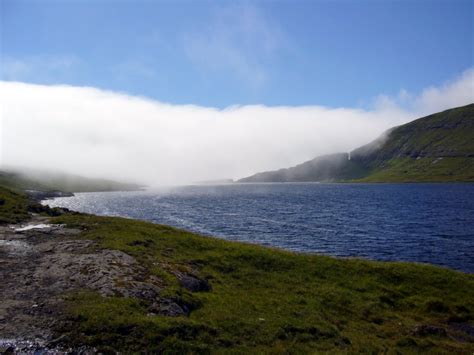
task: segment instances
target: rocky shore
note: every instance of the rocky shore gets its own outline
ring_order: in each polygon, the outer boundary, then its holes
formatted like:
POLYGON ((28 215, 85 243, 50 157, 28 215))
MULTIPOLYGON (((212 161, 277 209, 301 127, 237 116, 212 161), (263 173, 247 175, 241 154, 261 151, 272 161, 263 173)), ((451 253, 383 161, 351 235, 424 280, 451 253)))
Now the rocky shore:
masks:
POLYGON ((80 287, 74 279, 74 268, 68 267, 90 244, 86 241, 71 241, 71 236, 77 235, 81 231, 54 225, 47 225, 48 218, 36 216, 26 225, 18 225, 0 226, 0 277, 2 281, 0 292, 0 350, 6 353, 22 352, 59 353, 72 350, 61 347, 55 338, 53 329, 60 326, 64 322, 62 308, 63 301, 62 296, 64 290, 80 287))
POLYGON ((31 199, 35 201, 40 202, 44 200, 60 197, 69 197, 74 196, 74 194, 70 192, 56 191, 50 191, 30 190, 26 190, 25 192, 31 199))
MULTIPOLYGON (((0 278, 2 282, 0 295, 0 353, 84 353, 95 352, 90 348, 71 349, 63 346, 63 337, 57 337, 58 331, 72 321, 64 314, 64 297, 70 292, 85 290, 96 291, 105 297, 110 296, 132 297, 140 299, 148 304, 150 315, 157 314, 171 316, 186 315, 190 308, 171 299, 159 297, 163 282, 155 276, 148 275, 147 271, 131 256, 118 250, 98 249, 93 241, 76 238, 82 230, 47 223, 49 218, 36 215, 27 224, 19 225, 0 226, 0 278)), ((177 276, 180 280, 181 285, 193 291, 209 290, 209 284, 192 275, 181 274, 177 276)))

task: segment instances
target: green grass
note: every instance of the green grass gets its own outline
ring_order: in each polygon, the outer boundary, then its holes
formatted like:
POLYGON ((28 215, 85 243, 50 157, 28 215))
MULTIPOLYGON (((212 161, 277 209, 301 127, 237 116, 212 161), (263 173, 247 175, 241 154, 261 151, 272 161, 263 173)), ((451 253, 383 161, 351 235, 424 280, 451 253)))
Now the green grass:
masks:
POLYGON ((451 109, 425 117, 416 120, 395 128, 390 134, 390 138, 384 145, 383 150, 390 152, 404 153, 423 152, 432 156, 436 156, 442 154, 441 156, 470 156, 474 151, 474 103, 466 106, 451 109))
POLYGON ((419 119, 393 129, 379 149, 371 150, 371 143, 354 151, 354 157, 371 169, 370 173, 359 181, 376 182, 474 182, 474 104, 456 108, 419 119))
POLYGON ((437 158, 428 157, 416 159, 410 158, 403 158, 393 159, 387 162, 383 169, 377 169, 366 177, 356 181, 363 182, 474 182, 474 157, 445 157, 441 159, 437 158))
POLYGON ((13 189, 0 185, 0 225, 20 223, 26 221, 31 217, 30 213, 40 214, 46 216, 59 216, 64 212, 59 208, 51 208, 47 206, 44 206, 39 203, 28 198, 29 197, 20 190, 22 189, 13 189))
POLYGON ((30 203, 27 197, 23 194, 19 192, 15 192, 9 189, 0 186, 0 225, 3 224, 18 223, 23 221, 29 218, 28 211, 28 207, 30 203))
POLYGON ((246 244, 205 237, 169 227, 126 219, 78 215, 63 215, 54 221, 86 229, 81 237, 97 241, 100 247, 120 250, 132 255, 153 274, 161 278, 167 286, 163 292, 169 297, 184 299, 195 307, 189 317, 147 316, 146 305, 137 300, 117 297, 105 298, 90 292, 68 295, 68 312, 73 322, 69 330, 69 339, 78 344, 89 344, 102 350, 143 351, 156 352, 239 353, 390 352, 397 353, 440 352, 473 353, 474 339, 459 333, 449 325, 451 321, 472 323, 474 315, 474 276, 437 267, 411 263, 388 263, 351 259, 346 260, 323 256, 298 254, 246 244), (212 292, 190 293, 179 286, 172 269, 187 270, 199 270, 200 276, 208 279, 212 286, 212 292), (447 331, 447 335, 417 335, 412 331, 419 325, 439 326, 447 331))

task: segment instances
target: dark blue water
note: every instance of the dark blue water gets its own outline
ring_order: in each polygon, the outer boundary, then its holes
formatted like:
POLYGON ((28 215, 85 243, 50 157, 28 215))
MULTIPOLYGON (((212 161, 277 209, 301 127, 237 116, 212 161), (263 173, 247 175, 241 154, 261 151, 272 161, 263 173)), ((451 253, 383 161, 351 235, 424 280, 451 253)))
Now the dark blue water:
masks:
POLYGON ((245 185, 193 186, 145 192, 83 193, 70 198, 60 198, 47 202, 52 205, 95 214, 131 217, 174 226, 231 240, 238 240, 283 248, 296 251, 321 253, 345 257, 354 256, 380 260, 400 260, 430 263, 474 273, 474 184, 243 184, 245 185))

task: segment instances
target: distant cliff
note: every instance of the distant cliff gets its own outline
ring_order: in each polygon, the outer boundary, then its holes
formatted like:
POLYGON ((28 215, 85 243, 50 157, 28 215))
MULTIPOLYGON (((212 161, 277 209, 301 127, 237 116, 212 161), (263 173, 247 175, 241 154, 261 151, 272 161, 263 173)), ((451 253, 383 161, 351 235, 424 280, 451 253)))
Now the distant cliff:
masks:
POLYGON ((415 120, 407 124, 390 129, 383 135, 376 140, 349 153, 343 153, 321 156, 294 167, 261 173, 239 180, 239 182, 301 182, 346 181, 389 182, 431 182, 474 181, 474 103, 466 106, 452 109, 415 120))

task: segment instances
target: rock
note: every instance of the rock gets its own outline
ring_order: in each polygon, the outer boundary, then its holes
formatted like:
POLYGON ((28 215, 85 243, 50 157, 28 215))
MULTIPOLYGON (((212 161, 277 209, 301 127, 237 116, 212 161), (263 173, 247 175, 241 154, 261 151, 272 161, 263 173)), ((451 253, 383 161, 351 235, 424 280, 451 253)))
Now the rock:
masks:
POLYGON ((132 297, 140 299, 146 301, 153 302, 158 296, 161 288, 151 283, 147 282, 132 281, 128 283, 128 284, 121 288, 115 288, 114 292, 120 294, 125 297, 132 297))
POLYGON ((59 197, 69 197, 74 196, 74 194, 69 192, 57 191, 48 191, 30 190, 26 190, 27 195, 31 198, 37 201, 59 197))
POLYGON ((5 349, 0 349, 2 350, 2 354, 14 354, 15 350, 13 346, 10 346, 5 349))
POLYGON ((179 280, 180 286, 186 289, 191 292, 206 292, 211 290, 211 286, 207 280, 201 279, 195 276, 187 274, 179 276, 179 280))
POLYGON ((173 300, 169 299, 161 299, 149 306, 149 312, 152 314, 174 317, 181 316, 185 316, 189 315, 189 311, 186 306, 182 307, 173 300))
MULTIPOLYGON (((138 298, 147 305, 157 303, 154 313, 171 316, 189 315, 189 307, 175 300, 159 300, 163 285, 163 281, 157 277, 149 274, 148 270, 133 257, 121 251, 97 248, 95 241, 74 238, 82 230, 53 225, 49 228, 27 230, 20 233, 13 231, 12 226, 0 227, 0 257, 0 278, 1 282, 0 293, 0 355, 11 350, 15 353, 52 353, 57 354, 61 353, 91 354, 95 353, 91 348, 62 350, 61 346, 68 341, 63 338, 52 339, 57 329, 63 329, 69 321, 63 311, 65 293, 86 289, 98 292, 103 296, 117 296, 138 298), (25 253, 12 253, 12 247, 28 247, 25 253), (11 342, 1 341, 10 338, 11 342)), ((48 217, 33 215, 30 224, 48 223, 48 217)))
POLYGON ((449 324, 452 329, 462 332, 470 337, 472 337, 474 341, 474 326, 470 324, 467 322, 452 322, 449 324))
POLYGON ((50 348, 54 347, 63 342, 67 339, 67 336, 64 334, 56 338, 51 340, 48 344, 47 346, 50 348))

